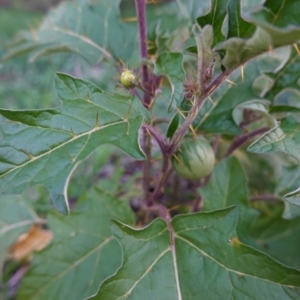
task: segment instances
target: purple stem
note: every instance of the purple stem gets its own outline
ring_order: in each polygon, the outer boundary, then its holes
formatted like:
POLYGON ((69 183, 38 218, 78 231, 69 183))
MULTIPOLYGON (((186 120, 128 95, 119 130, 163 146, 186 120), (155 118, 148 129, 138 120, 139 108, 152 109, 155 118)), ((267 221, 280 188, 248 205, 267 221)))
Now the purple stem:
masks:
POLYGON ((259 134, 262 134, 266 132, 271 129, 266 127, 262 127, 249 133, 242 136, 239 136, 235 138, 225 154, 223 158, 227 157, 228 156, 234 152, 234 151, 240 147, 250 139, 259 134))
MULTIPOLYGON (((140 46, 140 55, 142 59, 142 60, 147 58, 148 56, 147 39, 147 34, 146 13, 146 1, 144 0, 135 0, 135 4, 136 8, 138 25, 139 34, 140 46)), ((149 81, 149 77, 148 68, 146 64, 142 64, 142 85, 144 89, 148 92, 150 92, 149 81)), ((145 93, 144 94, 144 105, 148 108, 151 101, 151 97, 145 93)))
POLYGON ((143 124, 142 127, 150 133, 150 135, 154 137, 158 144, 163 154, 166 154, 167 149, 166 145, 165 140, 161 133, 159 132, 153 127, 146 124, 143 124))

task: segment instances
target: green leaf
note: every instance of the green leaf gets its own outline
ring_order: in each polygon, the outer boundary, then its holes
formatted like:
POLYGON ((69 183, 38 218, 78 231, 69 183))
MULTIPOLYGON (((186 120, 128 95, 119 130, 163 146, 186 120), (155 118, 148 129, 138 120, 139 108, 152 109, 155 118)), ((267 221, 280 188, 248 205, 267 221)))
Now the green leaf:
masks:
POLYGON ((0 193, 19 193, 36 184, 42 184, 47 188, 56 207, 63 213, 68 213, 67 193, 67 186, 70 174, 79 162, 84 159, 100 145, 107 143, 117 146, 125 152, 137 159, 143 159, 144 155, 139 146, 138 139, 138 132, 144 117, 149 117, 148 112, 137 99, 133 99, 129 96, 116 95, 109 95, 91 83, 83 80, 74 78, 68 75, 59 73, 56 80, 56 87, 58 95, 63 104, 56 109, 18 111, 0 110, 0 118, 2 138, 0 142, 1 149, 0 154, 0 193))
POLYGON ((257 98, 252 89, 253 78, 254 78, 260 74, 258 63, 251 61, 245 67, 245 74, 250 74, 242 81, 240 74, 240 70, 236 70, 229 79, 236 84, 233 84, 225 82, 211 95, 212 102, 207 100, 206 101, 203 107, 200 111, 194 123, 194 127, 197 129, 203 130, 208 133, 215 133, 238 134, 242 132, 236 124, 232 116, 233 109, 239 104, 257 98))
POLYGON ((120 267, 122 257, 120 247, 113 237, 110 228, 110 219, 115 218, 119 220, 130 224, 134 224, 134 217, 127 203, 117 199, 109 194, 94 187, 84 197, 86 200, 80 205, 76 207, 74 213, 70 216, 57 216, 53 215, 48 218, 49 226, 52 230, 54 234, 54 238, 51 244, 40 253, 35 255, 29 270, 23 279, 18 295, 18 299, 28 299, 35 300, 46 299, 83 299, 96 292, 101 282, 105 279, 113 274, 120 267))
POLYGON ((274 105, 287 105, 296 106, 297 102, 295 98, 293 102, 287 96, 281 99, 280 94, 288 88, 299 91, 299 76, 298 71, 300 67, 300 57, 296 50, 292 49, 290 52, 289 57, 287 61, 284 65, 279 72, 272 73, 268 73, 268 76, 272 78, 274 82, 271 90, 264 96, 265 98, 274 101, 274 105))
POLYGON ((256 248, 270 255, 282 263, 292 267, 300 269, 300 260, 298 246, 300 243, 300 217, 295 218, 292 220, 286 220, 281 217, 283 210, 283 205, 278 205, 267 214, 263 213, 251 224, 250 233, 256 240, 256 248))
POLYGON ((237 37, 240 38, 249 38, 253 33, 255 29, 254 25, 244 20, 244 19, 241 15, 241 1, 239 0, 228 0, 227 6, 228 16, 228 33, 227 38, 237 37))
POLYGON ((271 106, 269 111, 271 112, 269 113, 290 113, 288 112, 295 113, 300 113, 300 108, 286 105, 274 105, 276 106, 271 106))
POLYGON ((276 48, 297 43, 300 39, 300 22, 298 17, 293 17, 297 9, 300 9, 300 3, 293 0, 287 0, 283 3, 282 1, 268 1, 262 6, 247 12, 244 16, 247 22, 251 23, 256 26, 255 32, 250 39, 230 38, 221 45, 219 49, 227 50, 222 63, 228 70, 234 69, 260 54, 276 48), (271 2, 275 4, 270 5, 271 2))
POLYGON ((96 1, 75 0, 64 2, 48 13, 42 23, 38 28, 27 31, 21 32, 15 44, 1 60, 4 61, 26 53, 32 53, 30 60, 32 61, 41 57, 57 52, 74 52, 81 55, 91 62, 95 64, 102 60, 104 57, 110 60, 115 59, 121 59, 127 63, 131 58, 137 57, 135 50, 138 49, 137 28, 131 24, 120 22, 119 7, 120 0, 112 2, 110 0, 96 1))
POLYGON ((168 127, 166 135, 167 138, 171 139, 176 131, 178 127, 180 119, 179 114, 176 113, 173 117, 168 127))
POLYGON ((165 75, 169 80, 171 88, 171 94, 170 98, 169 107, 170 109, 174 100, 177 107, 182 102, 184 94, 183 85, 184 80, 185 82, 186 75, 182 65, 183 63, 183 55, 180 53, 162 53, 158 58, 156 62, 155 71, 156 75, 165 75))
POLYGON ((239 213, 239 219, 237 227, 238 235, 245 242, 249 242, 247 235, 249 225, 253 219, 257 214, 254 210, 249 207, 248 200, 247 178, 239 161, 235 158, 227 158, 215 167, 210 180, 206 186, 199 189, 199 192, 202 197, 204 203, 203 207, 203 211, 209 211, 221 209, 234 205, 238 207, 239 213))
POLYGON ((264 134, 257 140, 250 145, 247 150, 254 153, 266 153, 278 151, 283 152, 294 157, 300 161, 299 145, 300 139, 300 126, 293 116, 288 116, 281 122, 282 123, 264 134))
POLYGON ((299 299, 300 271, 286 267, 271 258, 267 255, 241 243, 237 238, 235 228, 237 220, 237 210, 232 208, 207 213, 203 212, 190 215, 175 216, 169 227, 162 219, 157 219, 144 229, 136 230, 116 221, 112 221, 112 231, 122 246, 123 250, 123 265, 116 273, 102 284, 98 293, 93 299, 135 299, 214 299, 251 299, 255 300, 276 299, 299 299))
POLYGON ((0 259, 4 255, 8 247, 10 247, 17 239, 21 234, 27 232, 35 223, 39 223, 41 221, 35 212, 32 208, 28 203, 24 201, 23 197, 19 196, 1 196, 0 199, 0 259))
POLYGON ((200 6, 199 3, 200 2, 193 0, 176 0, 176 1, 178 4, 180 12, 186 19, 190 20, 190 23, 194 23, 194 22, 199 16, 204 15, 207 10, 209 10, 210 1, 203 1, 200 6))
POLYGON ((257 100, 255 100, 247 101, 247 102, 237 105, 234 109, 232 113, 233 117, 234 120, 237 125, 240 125, 244 120, 243 116, 244 110, 250 110, 259 113, 264 116, 265 120, 266 119, 269 126, 272 127, 276 125, 276 120, 271 117, 268 112, 268 107, 270 104, 268 101, 255 99, 257 100))
POLYGON ((284 199, 289 202, 298 206, 300 206, 300 188, 299 188, 294 191, 289 193, 284 196, 284 199))
POLYGON ((197 23, 202 27, 203 27, 208 24, 212 25, 214 34, 214 45, 224 40, 225 38, 222 33, 221 29, 225 18, 227 13, 226 11, 227 5, 227 1, 212 0, 208 2, 210 3, 210 5, 209 12, 205 15, 198 18, 197 19, 197 23))

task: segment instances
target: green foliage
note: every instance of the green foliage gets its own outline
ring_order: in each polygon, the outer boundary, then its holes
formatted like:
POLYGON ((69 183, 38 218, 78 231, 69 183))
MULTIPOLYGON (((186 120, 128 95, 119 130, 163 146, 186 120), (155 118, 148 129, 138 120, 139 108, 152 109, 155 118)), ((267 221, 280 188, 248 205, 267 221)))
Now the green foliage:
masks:
POLYGON ((299 255, 300 197, 299 188, 300 106, 299 45, 300 39, 300 0, 241 1, 237 0, 217 1, 180 0, 149 3, 143 18, 143 7, 135 10, 134 0, 102 1, 64 1, 49 11, 38 25, 32 25, 26 30, 30 18, 41 14, 26 13, 20 23, 11 22, 23 16, 11 9, 0 22, 4 29, 0 34, 9 43, 0 47, 1 70, 0 99, 0 236, 1 293, 8 299, 119 299, 300 299, 300 266, 299 255), (202 169, 188 157, 181 160, 181 142, 185 139, 195 139, 204 136, 211 152, 216 158, 213 173, 203 178, 181 178, 174 171, 171 161, 177 159, 192 171, 203 174, 202 169), (12 247, 22 234, 28 232, 32 226, 46 227, 53 232, 53 241, 39 253, 30 253, 34 258, 15 262, 10 255, 12 247), (12 290, 11 283, 24 268, 28 269, 17 292, 12 290), (134 76, 134 83, 121 87, 120 73, 134 76), (18 25, 22 30, 12 39, 18 25), (52 209, 50 198, 59 212, 52 209), (55 76, 54 89, 51 82, 55 76))
POLYGON ((299 285, 300 271, 284 267, 279 263, 273 260, 268 256, 241 243, 237 238, 235 228, 237 217, 237 210, 233 208, 228 208, 223 210, 214 211, 209 213, 200 213, 175 217, 169 227, 161 218, 156 220, 143 230, 135 230, 121 223, 113 221, 112 230, 115 236, 122 245, 124 253, 123 265, 116 274, 103 283, 98 294, 91 299, 125 299, 129 297, 133 299, 148 299, 152 298, 175 299, 196 299, 201 296, 210 299, 222 299, 239 298, 249 294, 249 286, 256 288, 251 290, 251 299, 265 299, 271 295, 275 299, 298 299, 299 288, 293 287, 299 285), (170 248, 170 235, 174 243, 170 248), (259 270, 253 264, 254 258, 259 270), (134 262, 139 261, 138 267, 134 262))
POLYGON ((74 207, 74 214, 69 218, 62 216, 50 215, 48 219, 49 228, 53 230, 55 237, 50 246, 43 253, 36 255, 31 270, 27 275, 22 284, 19 294, 20 299, 63 298, 83 299, 97 291, 100 282, 113 274, 117 270, 121 263, 121 254, 120 247, 114 239, 110 231, 109 220, 113 218, 132 225, 134 221, 133 215, 124 201, 117 199, 98 188, 96 186, 82 197, 90 200, 74 207), (65 282, 71 282, 77 288, 71 289, 65 282), (38 288, 36 288, 36 278, 39 278, 38 288))

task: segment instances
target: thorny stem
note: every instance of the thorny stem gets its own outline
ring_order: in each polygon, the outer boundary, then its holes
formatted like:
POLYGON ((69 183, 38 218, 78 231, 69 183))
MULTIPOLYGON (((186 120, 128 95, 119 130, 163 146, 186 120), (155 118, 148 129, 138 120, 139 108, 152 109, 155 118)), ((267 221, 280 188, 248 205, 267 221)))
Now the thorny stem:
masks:
POLYGON ((225 71, 218 76, 203 92, 198 98, 199 99, 195 99, 194 103, 181 127, 176 133, 173 137, 169 145, 168 153, 170 156, 174 154, 176 150, 182 139, 188 130, 197 115, 199 111, 205 103, 205 99, 224 81, 229 74, 230 73, 225 71))
MULTIPOLYGON (((136 8, 138 25, 139 34, 140 48, 140 53, 141 59, 145 59, 148 57, 147 38, 147 34, 146 13, 146 0, 135 0, 135 4, 136 8)), ((142 86, 148 93, 150 89, 149 84, 149 74, 147 65, 143 63, 142 66, 142 86)), ((150 104, 151 100, 151 96, 146 93, 144 93, 144 105, 148 108, 150 104)))
MULTIPOLYGON (((142 60, 147 58, 148 54, 147 43, 147 36, 146 13, 146 0, 135 0, 135 4, 137 16, 139 36, 140 46, 140 55, 142 60)), ((151 157, 151 138, 146 129, 144 127, 143 134, 143 142, 144 150, 146 157, 143 167, 143 181, 144 199, 146 202, 149 198, 150 194, 149 187, 150 189, 150 179, 151 157)), ((150 90, 148 85, 149 83, 149 77, 148 68, 146 64, 142 64, 142 88, 147 92, 150 90)), ((143 99, 143 103, 146 108, 150 108, 149 107, 151 100, 151 96, 144 91, 143 99)), ((148 204, 151 205, 151 203, 148 204)))
POLYGON ((162 188, 163 187, 168 176, 169 157, 167 156, 167 152, 166 143, 164 139, 161 134, 152 127, 146 124, 143 124, 143 129, 147 131, 150 135, 154 137, 154 138, 157 142, 161 150, 163 157, 162 167, 161 170, 159 179, 157 183, 154 191, 148 200, 148 205, 151 206, 154 202, 156 198, 160 195, 162 188))
MULTIPOLYGON (((144 133, 147 138, 153 137, 157 142, 161 150, 163 158, 162 166, 160 176, 155 189, 151 196, 149 190, 149 181, 150 177, 149 173, 151 165, 151 162, 148 155, 151 155, 151 148, 150 150, 150 154, 146 153, 148 159, 145 163, 144 168, 144 185, 145 197, 148 206, 152 206, 156 199, 161 193, 164 185, 168 177, 169 158, 173 155, 182 139, 192 123, 194 119, 203 105, 205 100, 225 79, 228 76, 229 72, 224 72, 217 77, 213 82, 203 93, 199 98, 195 100, 194 104, 189 113, 181 128, 177 132, 172 139, 168 145, 163 136, 151 126, 144 124, 143 127, 144 133)), ((217 146, 219 138, 217 138, 216 145, 217 146)), ((147 147, 144 149, 147 150, 147 147)))
POLYGON ((266 132, 270 129, 267 127, 262 127, 264 128, 260 128, 249 133, 238 137, 234 139, 231 145, 228 149, 224 156, 224 158, 228 156, 234 152, 234 151, 240 147, 250 139, 255 136, 259 134, 261 134, 266 132))

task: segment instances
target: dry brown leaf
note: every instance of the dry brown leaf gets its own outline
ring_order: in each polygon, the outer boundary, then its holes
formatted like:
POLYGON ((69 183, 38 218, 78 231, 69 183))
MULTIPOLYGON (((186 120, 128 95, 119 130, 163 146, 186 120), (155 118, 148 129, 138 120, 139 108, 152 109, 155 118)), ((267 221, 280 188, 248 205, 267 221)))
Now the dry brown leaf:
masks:
POLYGON ((38 225, 34 225, 28 232, 21 235, 20 235, 18 239, 12 247, 11 247, 9 252, 13 258, 13 259, 18 260, 24 259, 25 258, 31 256, 34 251, 40 251, 46 247, 51 241, 53 237, 53 233, 49 230, 44 229, 42 228, 38 225))

